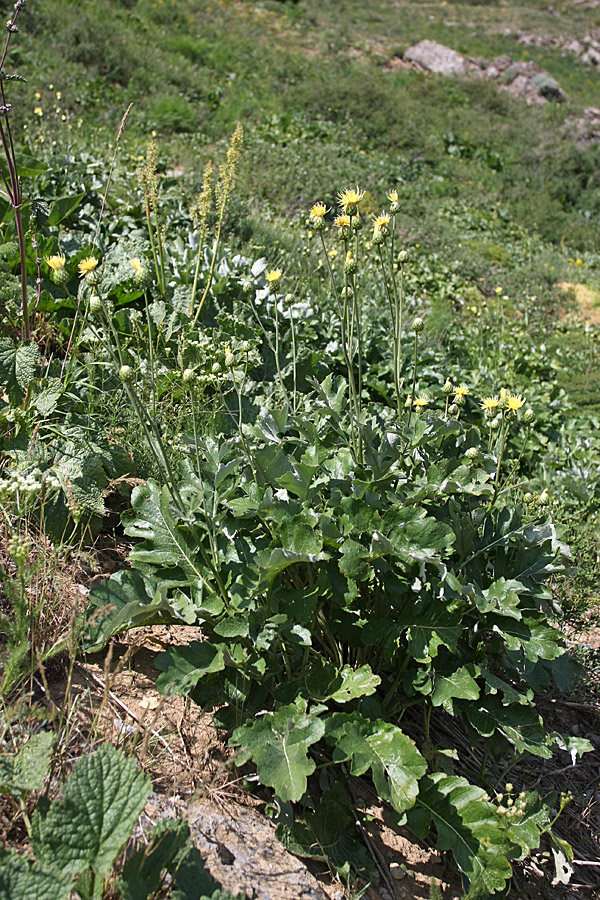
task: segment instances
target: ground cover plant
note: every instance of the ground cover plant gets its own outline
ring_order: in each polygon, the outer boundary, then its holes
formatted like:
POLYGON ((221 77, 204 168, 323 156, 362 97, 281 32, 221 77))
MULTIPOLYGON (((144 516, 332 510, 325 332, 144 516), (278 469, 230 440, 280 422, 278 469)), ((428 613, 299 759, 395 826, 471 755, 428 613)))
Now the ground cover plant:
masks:
MULTIPOLYGON (((402 75, 410 89, 404 112, 431 96, 455 97, 443 129, 432 119, 422 151, 395 161, 390 148, 400 121, 391 110, 396 91, 368 61, 349 63, 333 40, 331 109, 314 106, 323 82, 303 47, 282 73, 282 49, 271 39, 264 45, 295 109, 284 113, 274 92, 257 122, 234 126, 233 117, 250 118, 257 95, 215 90, 246 30, 223 32, 238 16, 275 34, 316 13, 309 4, 275 13, 247 3, 205 11, 215 39, 183 36, 191 9, 133 4, 136 18, 123 17, 123 52, 107 97, 115 104, 167 76, 158 42, 154 67, 143 65, 126 39, 127 29, 169 24, 168 51, 186 59, 177 100, 158 97, 140 118, 124 103, 108 151, 79 129, 59 104, 26 156, 14 151, 11 127, 27 136, 33 124, 5 110, 0 135, 7 150, 0 272, 5 295, 0 352, 3 534, 10 535, 2 575, 3 794, 12 797, 26 855, 5 846, 0 857, 0 892, 76 890, 79 896, 198 896, 219 888, 209 879, 191 894, 188 831, 177 821, 150 838, 150 848, 117 862, 150 788, 132 760, 96 742, 95 727, 74 767, 61 756, 73 744, 69 725, 44 713, 50 661, 101 652, 130 629, 175 624, 202 636, 163 649, 155 658, 158 691, 210 712, 237 765, 276 810, 278 836, 294 854, 326 861, 332 874, 357 891, 375 876, 357 819, 352 784, 362 778, 400 827, 451 857, 466 897, 525 896, 519 873, 533 855, 549 890, 569 883, 578 862, 560 827, 572 796, 541 787, 530 766, 575 767, 594 746, 585 736, 549 726, 539 698, 579 690, 586 675, 558 627, 557 584, 569 605, 570 541, 591 585, 597 569, 597 395, 578 388, 598 375, 597 325, 565 318, 569 297, 559 286, 597 277, 595 202, 581 188, 589 156, 561 138, 538 164, 544 181, 557 151, 572 160, 569 196, 554 204, 558 175, 536 224, 522 221, 518 193, 527 182, 509 141, 498 149, 485 134, 456 134, 453 118, 478 130, 492 91, 402 75), (49 540, 66 555, 90 544, 111 522, 132 542, 126 566, 93 586, 86 603, 64 611, 59 640, 31 586, 34 542, 49 540), (159 136, 136 143, 136 127, 158 131, 231 130, 231 138, 207 149, 195 135, 196 171, 181 181, 159 136), (113 809, 76 809, 86 779, 105 800, 127 778, 140 798, 113 809), (368 101, 385 97, 384 118, 348 109, 347 93, 361 79, 368 101), (208 80, 197 121, 187 79, 201 70, 208 80), (13 705, 26 692, 38 723, 24 729, 13 705), (111 821, 112 839, 94 839, 89 822, 111 821), (279 190, 295 159, 303 159, 298 184, 279 190)), ((103 31, 71 64, 102 74, 103 31)), ((7 47, 14 47, 16 19, 41 30, 49 11, 35 15, 21 1, 9 22, 7 47)), ((90 27, 92 3, 75 19, 64 2, 65 30, 90 27)), ((526 116, 514 106, 513 138, 523 139, 526 116)), ((97 107, 91 89, 79 102, 84 116, 97 107)), ((538 112, 535 127, 547 128, 557 112, 538 112)), ((6 77, 2 90, 29 90, 6 77)), ((257 51, 246 40, 248 70, 257 51)), ((47 113, 34 109, 38 130, 47 113)), ((508 114, 500 99, 493 114, 508 114)))

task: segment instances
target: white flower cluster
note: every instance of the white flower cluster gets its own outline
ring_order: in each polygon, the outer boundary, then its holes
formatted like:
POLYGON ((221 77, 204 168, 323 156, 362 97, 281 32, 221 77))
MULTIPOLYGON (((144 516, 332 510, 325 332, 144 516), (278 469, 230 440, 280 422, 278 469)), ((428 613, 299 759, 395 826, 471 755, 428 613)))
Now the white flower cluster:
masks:
POLYGON ((9 473, 8 477, 0 479, 0 499, 6 499, 19 494, 33 494, 45 488, 61 488, 61 483, 57 476, 52 472, 42 473, 37 469, 27 473, 23 473, 16 471, 9 473))

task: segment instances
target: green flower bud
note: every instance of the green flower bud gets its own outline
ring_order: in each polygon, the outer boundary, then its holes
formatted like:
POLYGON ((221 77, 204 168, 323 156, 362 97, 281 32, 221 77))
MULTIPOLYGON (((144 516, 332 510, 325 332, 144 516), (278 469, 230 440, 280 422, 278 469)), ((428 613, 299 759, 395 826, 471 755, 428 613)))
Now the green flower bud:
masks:
POLYGON ((528 408, 523 415, 523 421, 526 425, 532 423, 535 419, 535 412, 530 408, 528 408))
POLYGON ((408 255, 408 251, 404 249, 399 252, 398 257, 398 263, 402 265, 407 259, 408 255))
POLYGON ((354 293, 353 288, 349 285, 342 288, 340 293, 343 300, 352 300, 354 293))
POLYGON ((119 377, 122 383, 125 384, 130 383, 133 377, 133 371, 131 367, 127 365, 122 365, 119 370, 119 377))
POLYGON ((92 316, 97 316, 101 314, 103 309, 102 304, 101 298, 96 294, 92 294, 89 299, 89 311, 92 316))
POLYGON ((459 410, 459 408, 456 403, 454 403, 449 406, 448 411, 448 412, 450 416, 454 416, 458 414, 459 410))
POLYGON ((422 331, 424 327, 424 323, 422 318, 416 317, 413 321, 412 326, 413 330, 418 334, 422 331))
POLYGON ((532 493, 530 492, 526 492, 523 497, 523 502, 527 504, 531 504, 532 503, 534 498, 532 493))
POLYGON ((479 457, 480 453, 478 447, 471 447, 467 449, 465 456, 472 461, 476 461, 479 457))
POLYGON ((452 383, 448 378, 442 388, 444 394, 448 395, 454 392, 454 387, 452 383))
POLYGON ((193 368, 186 368, 182 375, 182 379, 184 384, 191 384, 196 381, 196 374, 193 368))

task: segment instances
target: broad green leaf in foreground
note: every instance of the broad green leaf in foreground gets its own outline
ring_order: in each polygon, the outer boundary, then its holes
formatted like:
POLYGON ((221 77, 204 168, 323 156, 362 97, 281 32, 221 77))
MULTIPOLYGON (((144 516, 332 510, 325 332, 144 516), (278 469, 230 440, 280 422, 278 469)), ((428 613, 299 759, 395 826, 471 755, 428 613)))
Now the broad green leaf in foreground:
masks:
POLYGON ((327 720, 326 738, 328 742, 334 745, 333 758, 337 763, 351 760, 351 773, 358 776, 371 769, 374 783, 381 797, 391 803, 398 812, 402 813, 413 806, 419 791, 418 781, 427 771, 427 763, 414 744, 399 728, 380 719, 370 720, 356 712, 352 713, 336 713, 327 720))
POLYGON ((103 745, 100 749, 78 761, 63 788, 62 799, 52 802, 43 813, 38 806, 34 815, 31 844, 36 858, 43 866, 53 866, 74 874, 92 867, 98 882, 107 877, 116 858, 124 846, 138 817, 143 809, 151 789, 150 780, 137 767, 135 760, 126 758, 122 753, 110 745, 103 745))
POLYGON ((506 856, 510 849, 510 843, 498 825, 496 814, 482 789, 469 783, 462 777, 437 773, 422 779, 417 804, 408 815, 408 825, 419 837, 426 839, 433 821, 437 831, 437 845, 440 850, 451 850, 458 866, 469 879, 473 892, 482 891, 483 897, 503 889, 512 872, 506 856))
POLYGON ((0 793, 17 794, 24 792, 38 791, 43 789, 46 776, 50 762, 55 736, 50 732, 40 732, 30 738, 16 756, 0 756, 0 793))
POLYGON ((251 759, 256 763, 261 782, 272 787, 283 801, 299 801, 307 788, 307 778, 315 769, 315 763, 308 755, 308 748, 322 738, 325 728, 324 723, 314 711, 307 712, 307 700, 299 698, 295 703, 282 707, 275 714, 267 714, 250 725, 244 725, 236 729, 229 743, 240 750, 237 760, 240 765, 251 759))
POLYGON ((43 864, 18 853, 12 848, 5 848, 0 845, 0 900, 65 900, 70 895, 72 886, 72 874, 68 871, 60 871, 48 864, 43 864))

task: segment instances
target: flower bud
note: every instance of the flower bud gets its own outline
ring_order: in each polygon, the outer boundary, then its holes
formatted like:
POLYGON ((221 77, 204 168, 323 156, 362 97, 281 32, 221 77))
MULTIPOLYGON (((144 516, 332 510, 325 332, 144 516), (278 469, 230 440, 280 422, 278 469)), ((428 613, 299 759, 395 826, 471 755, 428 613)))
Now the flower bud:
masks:
POLYGON ((402 264, 407 260, 408 254, 407 250, 404 249, 399 252, 398 257, 398 264, 402 264))
POLYGON ((530 408, 528 408, 523 415, 523 422, 526 424, 532 424, 535 419, 535 412, 530 408))
POLYGON ((133 377, 133 371, 131 367, 127 365, 122 365, 119 370, 119 377, 122 383, 125 384, 130 383, 133 377))
POLYGON ((386 235, 384 233, 382 229, 375 229, 373 233, 372 241, 375 245, 379 246, 384 244, 386 235))
POLYGON ((356 259, 352 255, 350 251, 348 251, 345 262, 344 268, 345 274, 355 274, 358 269, 358 265, 356 259))
POLYGON ((413 330, 418 334, 422 331, 424 327, 424 323, 422 318, 416 317, 413 321, 412 326, 413 330))
POLYGON ((456 403, 452 403, 448 408, 448 412, 450 416, 454 416, 458 414, 459 410, 459 408, 456 403))
POLYGON ((472 461, 476 461, 479 457, 479 449, 476 447, 471 447, 466 450, 466 454, 465 454, 468 459, 472 461))
POLYGON ((101 298, 96 294, 92 294, 89 299, 89 311, 91 316, 97 316, 101 314, 103 309, 102 304, 101 298))
POLYGON ((444 394, 448 395, 454 392, 454 387, 452 383, 448 378, 442 388, 444 394))
POLYGON ((196 374, 193 368, 187 368, 183 371, 182 378, 184 384, 192 384, 196 379, 196 374))
POLYGON ((352 300, 354 296, 354 292, 352 287, 350 285, 344 286, 341 290, 340 294, 342 299, 348 301, 352 300))
POLYGON ((532 503, 534 498, 532 493, 530 492, 526 492, 523 497, 523 501, 527 504, 531 504, 532 503))

